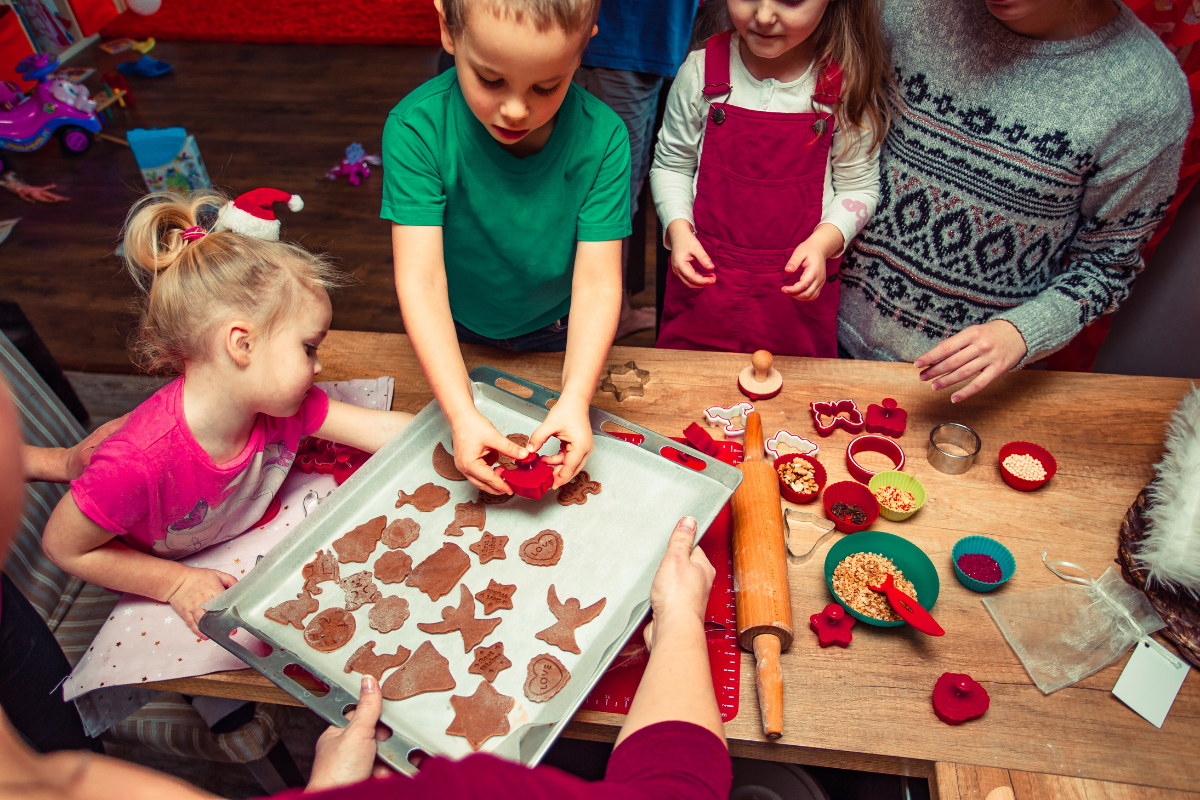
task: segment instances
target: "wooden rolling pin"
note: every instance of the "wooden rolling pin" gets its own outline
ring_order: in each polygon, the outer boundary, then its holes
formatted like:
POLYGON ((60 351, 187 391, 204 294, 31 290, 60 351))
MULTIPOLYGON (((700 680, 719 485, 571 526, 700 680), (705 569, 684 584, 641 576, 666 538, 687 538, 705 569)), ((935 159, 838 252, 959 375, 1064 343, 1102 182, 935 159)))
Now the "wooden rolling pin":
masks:
POLYGON ((783 731, 783 685, 779 654, 793 643, 793 629, 783 520, 777 475, 772 464, 763 460, 764 448, 761 418, 757 411, 747 414, 744 444, 744 462, 739 466, 744 479, 732 497, 734 584, 739 643, 744 649, 753 651, 756 661, 756 682, 763 728, 768 739, 780 739, 783 731))

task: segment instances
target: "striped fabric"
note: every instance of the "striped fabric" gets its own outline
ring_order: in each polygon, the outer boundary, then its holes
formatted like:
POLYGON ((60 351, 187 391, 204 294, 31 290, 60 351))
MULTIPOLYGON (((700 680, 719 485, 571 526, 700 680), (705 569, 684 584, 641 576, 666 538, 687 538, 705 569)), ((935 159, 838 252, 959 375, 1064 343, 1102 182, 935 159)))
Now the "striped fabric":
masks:
POLYGON ((105 735, 105 740, 121 744, 145 746, 156 751, 185 758, 196 758, 225 763, 244 763, 264 758, 280 739, 282 720, 280 706, 258 703, 253 720, 232 733, 216 735, 211 733, 201 717, 181 695, 163 692, 159 697, 110 729, 105 735))

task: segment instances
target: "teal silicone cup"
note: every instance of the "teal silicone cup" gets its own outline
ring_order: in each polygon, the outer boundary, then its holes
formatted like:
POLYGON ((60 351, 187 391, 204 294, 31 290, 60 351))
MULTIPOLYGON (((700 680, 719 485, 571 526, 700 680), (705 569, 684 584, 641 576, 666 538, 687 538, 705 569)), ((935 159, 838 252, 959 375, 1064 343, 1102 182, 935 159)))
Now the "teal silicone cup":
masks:
POLYGON ((1008 580, 1015 571, 1015 558, 1003 544, 991 538, 982 536, 968 536, 957 541, 952 550, 952 560, 956 577, 963 586, 975 592, 984 593, 993 590, 1008 580), (958 566, 958 558, 966 554, 979 554, 991 556, 999 565, 1002 575, 1001 580, 993 583, 979 581, 965 574, 958 566))

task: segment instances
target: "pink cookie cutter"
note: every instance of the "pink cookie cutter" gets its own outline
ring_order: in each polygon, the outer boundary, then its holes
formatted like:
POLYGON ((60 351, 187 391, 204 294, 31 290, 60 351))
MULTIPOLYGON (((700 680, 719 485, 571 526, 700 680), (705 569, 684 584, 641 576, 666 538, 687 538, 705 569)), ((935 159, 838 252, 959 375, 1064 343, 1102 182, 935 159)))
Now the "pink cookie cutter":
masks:
POLYGON ((754 406, 746 402, 742 402, 728 407, 713 406, 705 409, 704 413, 707 423, 713 426, 723 428, 725 435, 737 437, 743 436, 745 432, 744 416, 754 410, 754 406))
POLYGON ((834 402, 814 402, 810 404, 813 414, 815 427, 820 436, 825 437, 831 435, 838 427, 852 434, 861 433, 865 426, 865 419, 853 399, 845 399, 834 402), (823 415, 831 418, 827 424, 822 421, 823 415), (839 416, 845 412, 847 417, 839 416))
POLYGON ((893 470, 899 471, 903 469, 905 458, 903 450, 898 444, 891 439, 877 434, 867 434, 854 438, 848 446, 846 452, 847 467, 852 477, 863 484, 868 484, 877 472, 869 470, 859 464, 855 457, 859 453, 866 451, 878 452, 890 458, 894 464, 893 470))
POLYGON ((765 443, 765 449, 771 456, 772 460, 777 459, 782 455, 778 452, 778 446, 782 444, 794 448, 798 453, 815 457, 819 451, 819 445, 806 438, 798 436, 786 430, 780 430, 765 443))

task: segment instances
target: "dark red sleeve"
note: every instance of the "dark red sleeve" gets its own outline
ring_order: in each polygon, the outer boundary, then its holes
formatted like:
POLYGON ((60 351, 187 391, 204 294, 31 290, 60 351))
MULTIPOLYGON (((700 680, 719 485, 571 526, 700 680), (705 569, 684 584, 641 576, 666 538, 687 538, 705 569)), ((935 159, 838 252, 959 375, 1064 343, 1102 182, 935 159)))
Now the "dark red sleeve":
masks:
POLYGON ((651 725, 632 734, 615 749, 609 761, 605 779, 601 786, 612 786, 616 791, 610 796, 656 800, 690 800, 704 798, 723 800, 728 798, 732 782, 732 765, 725 743, 710 731, 695 724, 679 721, 670 721, 651 725))

